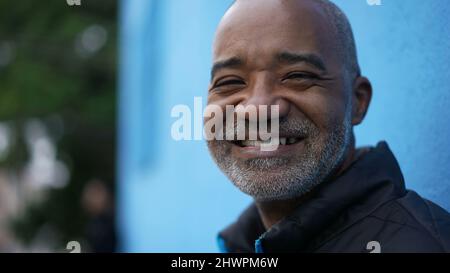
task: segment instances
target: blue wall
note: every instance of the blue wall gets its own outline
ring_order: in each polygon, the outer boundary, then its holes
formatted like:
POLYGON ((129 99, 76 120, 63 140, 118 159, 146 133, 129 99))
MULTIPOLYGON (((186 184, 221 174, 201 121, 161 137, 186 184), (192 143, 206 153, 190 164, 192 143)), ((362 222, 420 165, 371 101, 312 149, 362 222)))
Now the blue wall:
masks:
MULTIPOLYGON (((231 0, 121 0, 121 53, 119 118, 118 201, 118 220, 122 251, 131 252, 217 252, 216 233, 236 218, 240 212, 251 200, 232 186, 216 167, 209 156, 204 141, 177 142, 171 139, 170 130, 174 119, 170 115, 173 106, 179 104, 193 106, 194 96, 205 96, 209 79, 211 44, 215 28, 231 0)), ((449 72, 450 30, 447 22, 450 6, 449 0, 382 0, 382 6, 368 6, 365 0, 335 0, 349 16, 354 28, 363 72, 373 81, 374 95, 371 109, 364 124, 357 128, 358 145, 376 144, 380 139, 386 139, 397 156, 404 171, 408 186, 450 210, 450 124, 450 91, 448 87, 449 72)))

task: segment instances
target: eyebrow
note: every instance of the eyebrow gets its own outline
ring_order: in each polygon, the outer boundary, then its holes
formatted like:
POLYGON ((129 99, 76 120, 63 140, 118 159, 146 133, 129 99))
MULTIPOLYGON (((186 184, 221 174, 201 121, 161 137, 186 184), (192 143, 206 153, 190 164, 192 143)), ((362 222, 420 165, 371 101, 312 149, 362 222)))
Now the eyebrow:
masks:
MULTIPOLYGON (((321 57, 315 54, 307 53, 303 54, 287 52, 282 52, 277 54, 275 58, 278 62, 290 64, 305 63, 309 64, 324 72, 328 71, 327 70, 325 64, 321 57)), ((233 57, 222 61, 215 62, 211 70, 211 80, 213 79, 216 73, 220 70, 228 68, 236 68, 241 66, 245 63, 243 60, 237 57, 233 57)))
POLYGON ((222 61, 215 62, 211 70, 211 79, 213 79, 215 75, 219 70, 229 68, 235 68, 243 65, 243 60, 237 57, 233 57, 222 61))
POLYGON ((300 54, 288 52, 282 52, 276 55, 276 57, 279 62, 284 63, 290 64, 305 63, 309 64, 324 72, 328 71, 327 70, 324 62, 321 57, 317 56, 319 55, 309 53, 305 54, 300 54))

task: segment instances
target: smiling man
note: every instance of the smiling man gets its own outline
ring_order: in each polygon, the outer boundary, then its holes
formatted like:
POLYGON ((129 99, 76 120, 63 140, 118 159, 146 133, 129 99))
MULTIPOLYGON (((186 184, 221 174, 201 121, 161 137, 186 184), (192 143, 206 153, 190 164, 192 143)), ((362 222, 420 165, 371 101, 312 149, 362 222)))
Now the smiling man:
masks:
MULTIPOLYGON (((362 122, 370 104, 372 89, 369 80, 361 75, 357 59, 356 48, 350 24, 340 9, 327 0, 237 0, 224 16, 218 28, 214 45, 214 62, 207 104, 220 106, 225 111, 226 106, 278 106, 279 146, 275 151, 260 151, 262 141, 245 139, 238 141, 216 140, 207 141, 210 153, 219 167, 240 190, 253 197, 254 203, 244 211, 238 220, 219 234, 219 243, 224 251, 237 252, 450 252, 450 216, 446 211, 412 191, 406 191, 401 171, 394 156, 384 141, 373 147, 356 149, 353 127, 362 122)), ((269 125, 273 118, 270 114, 267 118, 269 125)))

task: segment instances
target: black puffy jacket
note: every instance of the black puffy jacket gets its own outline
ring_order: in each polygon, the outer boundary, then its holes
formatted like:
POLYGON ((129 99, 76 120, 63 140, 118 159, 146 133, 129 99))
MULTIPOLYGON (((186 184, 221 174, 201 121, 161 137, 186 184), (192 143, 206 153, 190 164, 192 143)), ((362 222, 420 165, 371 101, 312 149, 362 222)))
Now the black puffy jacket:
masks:
POLYGON ((355 162, 338 178, 319 187, 314 197, 297 208, 292 214, 273 226, 266 232, 254 203, 240 216, 238 220, 219 234, 219 245, 224 252, 338 252, 379 252, 383 253, 394 252, 450 252, 450 214, 437 205, 421 197, 413 191, 406 190, 403 177, 397 161, 385 142, 381 142, 355 162))

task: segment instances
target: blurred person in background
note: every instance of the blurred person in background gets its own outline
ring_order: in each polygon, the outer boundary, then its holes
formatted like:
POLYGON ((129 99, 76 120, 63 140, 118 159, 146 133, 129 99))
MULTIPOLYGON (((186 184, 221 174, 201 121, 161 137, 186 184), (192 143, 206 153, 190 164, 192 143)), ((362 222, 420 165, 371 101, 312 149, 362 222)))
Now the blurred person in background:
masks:
POLYGON ((85 237, 91 252, 100 253, 108 253, 115 252, 116 248, 116 239, 114 215, 114 206, 113 197, 110 190, 107 187, 105 183, 99 180, 92 180, 88 182, 83 191, 82 200, 82 205, 86 212, 88 219, 85 230, 86 234, 85 237))

